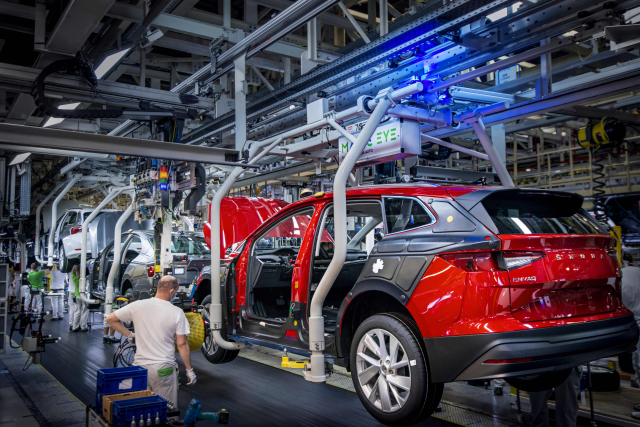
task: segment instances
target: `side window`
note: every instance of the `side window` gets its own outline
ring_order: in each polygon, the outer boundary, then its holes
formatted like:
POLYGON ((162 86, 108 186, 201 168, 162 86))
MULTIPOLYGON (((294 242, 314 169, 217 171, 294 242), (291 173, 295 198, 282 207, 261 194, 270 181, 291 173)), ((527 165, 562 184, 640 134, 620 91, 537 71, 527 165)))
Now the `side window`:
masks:
POLYGON ((75 224, 77 219, 77 213, 75 212, 70 212, 66 219, 66 223, 70 225, 75 224))
MULTIPOLYGON (((348 249, 352 252, 363 252, 370 253, 375 243, 374 235, 378 231, 382 231, 383 227, 382 209, 380 203, 376 202, 349 202, 347 205, 347 229, 348 249)), ((333 257, 335 232, 333 211, 333 207, 330 207, 324 217, 321 227, 322 233, 318 235, 319 242, 317 242, 315 255, 317 259, 325 258, 329 259, 333 257)))
POLYGON ((141 239, 137 236, 135 236, 131 241, 126 251, 125 258, 129 262, 131 261, 139 255, 142 250, 142 244, 141 239))
POLYGON ((285 248, 299 249, 301 245, 313 214, 313 207, 296 213, 282 220, 259 238, 253 249, 258 252, 285 248))
POLYGON ((435 222, 434 216, 423 206, 421 202, 416 199, 411 198, 389 197, 384 198, 385 211, 388 233, 394 233, 416 228, 431 224, 435 222))

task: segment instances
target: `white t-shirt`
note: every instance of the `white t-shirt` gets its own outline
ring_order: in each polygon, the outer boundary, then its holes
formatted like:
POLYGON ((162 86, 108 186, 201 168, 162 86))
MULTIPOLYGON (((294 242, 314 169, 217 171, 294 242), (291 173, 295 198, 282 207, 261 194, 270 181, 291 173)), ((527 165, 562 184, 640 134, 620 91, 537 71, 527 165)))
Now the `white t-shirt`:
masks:
POLYGON ((636 321, 640 323, 640 267, 629 266, 622 269, 622 279, 621 283, 622 299, 623 304, 631 311, 633 312, 636 321))
POLYGON ((53 290, 59 290, 64 289, 65 279, 65 274, 61 272, 57 269, 51 271, 51 282, 50 289, 53 290))
POLYGON ((124 322, 133 321, 135 330, 136 353, 134 363, 140 366, 164 363, 175 364, 175 335, 188 335, 190 331, 188 322, 182 310, 169 302, 158 298, 151 298, 134 302, 121 308, 114 312, 120 321, 124 322))

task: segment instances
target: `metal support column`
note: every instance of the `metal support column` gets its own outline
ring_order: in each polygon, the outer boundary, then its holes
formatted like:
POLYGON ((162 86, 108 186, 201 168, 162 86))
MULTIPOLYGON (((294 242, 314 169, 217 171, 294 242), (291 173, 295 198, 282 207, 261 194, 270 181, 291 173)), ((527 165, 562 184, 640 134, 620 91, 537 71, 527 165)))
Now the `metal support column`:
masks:
POLYGON ((503 186, 510 187, 514 187, 514 184, 502 159, 501 159, 488 134, 481 117, 477 117, 477 119, 471 122, 471 124, 477 135, 494 168, 495 172, 498 176, 503 186))
POLYGON ((311 61, 317 61, 318 58, 317 53, 317 22, 316 17, 307 23, 307 43, 308 47, 307 54, 307 59, 311 61))
POLYGON ((389 31, 388 22, 389 24, 388 15, 389 17, 388 8, 388 4, 387 0, 379 0, 380 4, 380 24, 379 31, 380 37, 385 36, 389 31))
POLYGON ((241 151, 244 147, 246 142, 247 134, 246 122, 247 120, 246 97, 248 89, 246 78, 246 52, 244 52, 234 60, 234 75, 235 79, 234 83, 235 105, 235 149, 241 151))

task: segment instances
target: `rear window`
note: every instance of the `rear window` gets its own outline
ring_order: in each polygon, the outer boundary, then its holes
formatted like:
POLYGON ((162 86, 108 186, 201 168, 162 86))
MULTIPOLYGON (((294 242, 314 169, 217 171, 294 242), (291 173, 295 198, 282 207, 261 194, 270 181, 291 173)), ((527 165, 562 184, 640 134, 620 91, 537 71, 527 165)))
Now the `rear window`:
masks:
POLYGON ((411 198, 385 197, 384 200, 385 214, 388 233, 395 233, 431 224, 436 221, 431 213, 416 199, 411 198))
POLYGON ((483 199, 482 204, 497 228, 499 234, 608 234, 606 230, 582 208, 582 197, 569 193, 547 192, 505 191, 499 191, 483 199))

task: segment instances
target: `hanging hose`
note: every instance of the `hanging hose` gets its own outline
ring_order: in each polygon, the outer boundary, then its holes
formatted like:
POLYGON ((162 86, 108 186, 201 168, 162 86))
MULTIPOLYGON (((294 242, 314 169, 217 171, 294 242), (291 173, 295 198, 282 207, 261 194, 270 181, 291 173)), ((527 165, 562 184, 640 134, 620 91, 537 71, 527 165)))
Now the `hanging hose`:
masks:
POLYGON ((606 179, 605 181, 606 174, 604 173, 605 165, 602 163, 606 161, 609 154, 609 150, 599 150, 595 147, 591 147, 592 157, 592 173, 593 177, 592 182, 592 190, 594 197, 593 206, 594 204, 594 215, 596 220, 609 230, 607 209, 605 203, 605 195, 606 179), (601 157, 597 157, 597 152, 603 153, 601 157))

